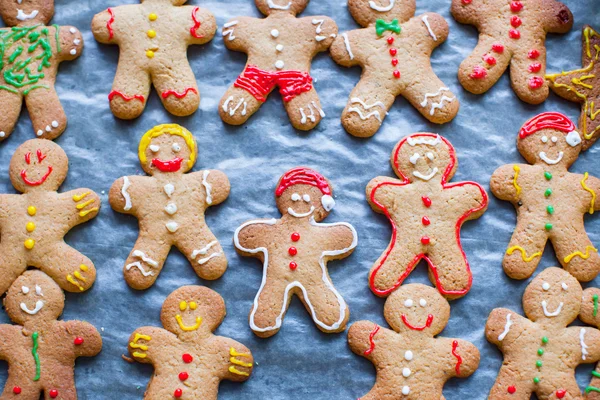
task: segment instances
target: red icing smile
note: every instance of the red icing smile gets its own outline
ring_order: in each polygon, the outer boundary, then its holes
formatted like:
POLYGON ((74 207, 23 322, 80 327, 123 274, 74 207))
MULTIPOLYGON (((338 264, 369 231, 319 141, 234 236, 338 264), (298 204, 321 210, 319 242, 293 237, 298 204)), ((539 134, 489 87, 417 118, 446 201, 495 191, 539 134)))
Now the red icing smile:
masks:
POLYGON ((174 172, 178 171, 181 167, 181 163, 184 162, 182 158, 179 157, 172 160, 167 161, 163 161, 159 159, 156 158, 152 160, 152 165, 153 165, 163 172, 174 172))
POLYGON ((401 318, 404 324, 409 328, 413 330, 422 331, 425 329, 430 327, 432 323, 434 316, 430 314, 428 315, 427 320, 425 325, 420 327, 414 326, 409 323, 405 314, 401 314, 401 318))
POLYGON ((53 170, 52 166, 49 166, 47 171, 45 175, 41 177, 38 181, 32 181, 27 178, 27 170, 23 169, 20 174, 22 178, 22 179, 27 185, 32 186, 38 186, 44 183, 52 172, 53 170))

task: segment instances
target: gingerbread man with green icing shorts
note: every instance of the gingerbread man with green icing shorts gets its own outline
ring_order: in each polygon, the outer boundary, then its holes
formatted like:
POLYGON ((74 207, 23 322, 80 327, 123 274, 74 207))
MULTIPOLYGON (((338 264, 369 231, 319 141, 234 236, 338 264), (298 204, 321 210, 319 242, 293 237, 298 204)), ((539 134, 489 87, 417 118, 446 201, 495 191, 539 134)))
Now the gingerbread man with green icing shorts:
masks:
POLYGON ((544 79, 546 64, 546 54, 545 41, 547 33, 566 33, 573 27, 573 15, 567 6, 556 0, 452 0, 451 13, 459 23, 474 25, 479 31, 479 42, 470 56, 461 63, 458 73, 459 81, 465 89, 474 94, 482 94, 490 89, 510 66, 510 76, 513 90, 522 101, 532 104, 539 104, 546 100, 549 93, 548 84, 544 79))
POLYGON ((68 159, 64 151, 54 142, 43 139, 32 139, 19 146, 11 159, 9 171, 11 181, 16 190, 24 194, 0 194, 0 293, 4 293, 18 276, 30 266, 38 268, 50 276, 65 290, 71 292, 79 292, 89 289, 95 281, 96 271, 93 262, 81 253, 64 242, 64 236, 75 226, 89 221, 98 214, 101 202, 99 196, 90 189, 82 188, 63 193, 56 192, 66 178, 68 167, 68 159))
POLYGON ((80 56, 83 46, 82 34, 75 27, 54 25, 46 27, 54 13, 54 0, 41 0, 11 1, 5 0, 0 2, 0 13, 7 27, 0 29, 0 103, 2 107, 0 114, 0 141, 4 140, 12 133, 20 115, 23 101, 28 109, 34 130, 38 138, 53 139, 64 133, 67 123, 66 116, 54 86, 59 64, 63 61, 71 61, 80 56))
POLYGON ((187 48, 191 45, 202 45, 211 41, 217 30, 215 17, 208 11, 196 6, 182 6, 188 0, 143 0, 141 5, 126 5, 108 9, 96 15, 92 22, 92 31, 97 41, 101 43, 118 45, 121 53, 112 90, 108 96, 111 110, 116 117, 123 119, 137 118, 145 110, 152 83, 158 93, 165 109, 176 116, 189 116, 199 108, 200 96, 195 76, 187 59, 187 48))
POLYGON ((0 358, 9 364, 8 377, 1 398, 19 400, 39 400, 42 392, 45 399, 77 400, 74 376, 74 366, 76 358, 96 356, 102 349, 102 339, 95 327, 84 321, 57 321, 63 311, 65 298, 59 286, 42 271, 30 270, 21 275, 11 286, 4 301, 4 306, 9 318, 18 325, 0 325, 0 358))
POLYGON ((351 326, 348 333, 348 340, 351 350, 358 355, 366 358, 375 365, 377 376, 375 386, 359 400, 443 400, 442 389, 447 380, 454 377, 466 378, 475 372, 479 365, 480 355, 478 350, 472 343, 459 339, 436 337, 447 325, 450 315, 450 304, 434 288, 420 284, 409 284, 403 286, 389 296, 384 305, 384 317, 392 329, 388 329, 369 321, 358 321, 351 326))
MULTIPOLYGON (((600 293, 600 289, 591 287, 583 291, 583 299, 579 318, 585 323, 600 328, 600 316, 599 311, 600 293)), ((586 399, 591 400, 600 400, 600 364, 597 364, 595 370, 591 371, 592 376, 591 383, 585 388, 586 399)))
POLYGON ((534 392, 539 400, 576 399, 583 399, 575 377, 575 368, 580 364, 597 362, 600 358, 600 331, 593 328, 574 326, 568 327, 579 315, 582 303, 582 288, 578 281, 567 272, 559 268, 552 267, 546 269, 533 279, 525 290, 523 297, 523 308, 526 318, 504 308, 494 309, 488 318, 485 330, 487 340, 498 347, 504 356, 504 361, 488 399, 492 400, 501 399, 529 400, 534 392))
POLYGON ((464 296, 472 286, 472 273, 460 240, 460 228, 465 221, 480 217, 487 209, 488 197, 483 187, 473 181, 449 183, 457 169, 456 151, 448 140, 439 135, 431 133, 416 133, 402 139, 394 148, 391 158, 392 169, 400 179, 377 177, 370 181, 366 189, 367 199, 373 210, 386 216, 392 225, 392 237, 388 247, 371 269, 369 279, 370 288, 377 296, 386 296, 400 286, 422 259, 429 265, 429 277, 441 294, 451 299, 464 296))
POLYGON ((216 400, 220 381, 224 379, 239 382, 247 380, 252 372, 253 358, 248 348, 240 343, 228 338, 212 334, 222 322, 226 313, 223 298, 213 290, 199 286, 184 286, 171 293, 166 299, 161 311, 161 322, 165 329, 154 327, 143 327, 136 330, 131 336, 129 342, 129 352, 136 361, 153 365, 155 372, 149 383, 144 396, 144 400, 160 400, 176 398, 189 399, 216 400))
POLYGON ((314 170, 303 167, 297 167, 285 173, 280 179, 275 192, 277 206, 283 218, 248 221, 237 229, 234 236, 234 243, 237 251, 244 256, 259 258, 263 263, 263 274, 262 281, 249 316, 250 327, 256 335, 265 338, 275 335, 280 328, 292 296, 297 295, 310 313, 317 327, 326 334, 344 331, 349 315, 348 306, 331 281, 326 265, 328 261, 345 258, 352 253, 357 244, 357 233, 349 223, 318 223, 326 218, 335 205, 331 185, 327 179, 314 170))
POLYGON ((547 240, 551 242, 561 265, 580 281, 590 281, 600 273, 600 259, 584 228, 584 214, 600 210, 600 202, 596 202, 596 194, 600 192, 600 181, 587 173, 581 174, 570 173, 568 169, 576 160, 582 148, 581 138, 573 122, 560 113, 546 112, 531 118, 520 130, 517 141, 517 149, 529 164, 504 165, 495 171, 491 178, 490 189, 497 198, 511 202, 517 211, 517 224, 503 261, 504 270, 512 279, 526 279, 532 275, 541 259, 547 240))
POLYGON ((142 138, 139 145, 139 159, 143 170, 152 177, 138 176, 126 176, 117 180, 110 189, 109 202, 115 211, 136 216, 139 221, 139 237, 124 266, 125 279, 130 286, 139 290, 146 289, 154 284, 173 245, 186 256, 200 278, 212 280, 219 278, 227 269, 227 260, 219 243, 206 224, 204 213, 207 208, 221 203, 228 197, 230 189, 229 180, 225 174, 216 170, 206 170, 185 174, 194 166, 197 156, 197 146, 195 138, 187 129, 175 124, 158 125, 147 132, 142 138))
POLYGON ((348 0, 348 8, 352 16, 363 28, 344 33, 335 39, 331 49, 332 58, 339 64, 348 67, 359 65, 364 69, 360 81, 351 93, 349 101, 342 115, 342 123, 345 129, 354 136, 367 137, 374 135, 378 130, 397 96, 402 95, 428 120, 435 123, 446 123, 453 119, 459 111, 459 100, 437 76, 431 67, 430 59, 433 49, 445 41, 449 32, 448 24, 439 14, 428 13, 414 17, 416 7, 415 0, 348 0))
POLYGON ((240 17, 226 23, 223 29, 224 43, 231 50, 247 53, 248 59, 244 71, 222 98, 219 107, 220 116, 227 124, 240 125, 246 122, 262 105, 273 90, 278 87, 291 122, 294 128, 305 131, 312 129, 325 117, 310 72, 312 59, 319 53, 328 50, 337 34, 337 26, 331 18, 320 16, 297 18, 296 15, 302 12, 310 0, 255 0, 256 6, 268 18, 260 19, 245 17, 240 17))

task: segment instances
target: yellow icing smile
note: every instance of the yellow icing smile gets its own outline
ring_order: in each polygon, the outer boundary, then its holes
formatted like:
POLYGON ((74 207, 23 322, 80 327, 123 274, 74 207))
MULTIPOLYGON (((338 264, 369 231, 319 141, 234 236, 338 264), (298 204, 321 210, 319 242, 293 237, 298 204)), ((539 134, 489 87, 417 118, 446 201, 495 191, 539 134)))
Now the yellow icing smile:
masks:
POLYGON ((182 316, 178 313, 175 317, 178 323, 180 328, 184 331, 188 332, 197 330, 200 326, 202 322, 202 318, 200 317, 196 317, 196 322, 193 326, 188 326, 183 323, 182 316))

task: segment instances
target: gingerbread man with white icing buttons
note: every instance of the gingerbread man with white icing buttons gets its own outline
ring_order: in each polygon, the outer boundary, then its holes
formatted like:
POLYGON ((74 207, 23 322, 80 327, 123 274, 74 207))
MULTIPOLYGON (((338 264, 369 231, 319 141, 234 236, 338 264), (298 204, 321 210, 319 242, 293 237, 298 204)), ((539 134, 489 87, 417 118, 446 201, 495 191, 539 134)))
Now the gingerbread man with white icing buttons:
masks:
POLYGON ((143 327, 136 330, 131 336, 129 342, 129 352, 136 361, 153 365, 155 372, 149 383, 144 396, 144 400, 160 400, 176 398, 191 399, 216 400, 220 381, 225 380, 240 382, 247 380, 252 372, 253 358, 249 349, 240 343, 231 339, 212 334, 225 318, 225 304, 222 297, 213 290, 199 286, 184 286, 171 293, 166 299, 161 311, 161 322, 165 329, 154 327, 143 327))
POLYGON ((348 333, 348 340, 351 350, 358 355, 366 358, 375 365, 377 376, 376 383, 369 393, 358 400, 437 400, 444 399, 442 392, 443 386, 448 379, 455 377, 465 378, 473 374, 478 367, 480 356, 479 351, 472 343, 459 339, 436 337, 447 325, 450 314, 450 305, 434 288, 420 284, 407 284, 391 294, 385 303, 384 314, 386 320, 392 329, 387 329, 369 321, 358 321, 351 326, 348 333))
POLYGON ((245 256, 259 258, 263 263, 263 279, 249 316, 250 327, 256 335, 265 338, 275 335, 280 329, 292 296, 296 295, 302 300, 318 328, 327 334, 344 331, 349 315, 348 306, 331 281, 326 265, 328 261, 345 258, 352 253, 357 244, 357 233, 349 223, 318 223, 326 218, 335 205, 330 184, 327 179, 314 170, 303 167, 297 167, 285 173, 280 179, 275 193, 277 206, 282 215, 281 219, 247 221, 237 229, 234 236, 234 244, 239 253, 245 256))
POLYGON ((460 241, 460 228, 465 221, 478 218, 487 210, 488 197, 483 187, 473 181, 449 183, 457 168, 456 152, 450 142, 439 135, 431 133, 415 133, 401 140, 392 151, 391 161, 394 171, 401 180, 384 177, 375 178, 366 186, 367 199, 374 211, 385 214, 392 225, 393 231, 390 244, 371 269, 369 279, 370 288, 377 296, 386 296, 399 287, 421 260, 425 260, 429 267, 429 276, 442 295, 451 299, 464 296, 472 286, 472 274, 460 241))
POLYGON ((43 272, 34 269, 23 273, 11 286, 4 301, 4 306, 9 318, 18 325, 0 325, 0 358, 9 364, 8 377, 1 398, 19 400, 39 400, 42 393, 44 399, 77 400, 74 377, 74 366, 76 358, 96 356, 102 349, 102 339, 96 328, 89 323, 75 320, 69 321, 57 321, 64 309, 64 294, 58 285, 43 272))
POLYGON ((311 62, 317 53, 327 51, 337 34, 337 26, 331 18, 320 16, 297 18, 296 15, 302 12, 310 0, 255 0, 257 8, 267 17, 263 19, 240 17, 226 23, 223 29, 224 42, 229 49, 246 53, 248 58, 244 72, 227 91, 220 101, 219 112, 221 117, 227 124, 240 125, 246 122, 262 105, 273 90, 278 87, 291 122, 294 128, 305 131, 312 129, 325 117, 318 95, 313 85, 313 79, 310 75, 311 62))
POLYGON ((415 17, 415 0, 348 0, 348 8, 353 17, 364 28, 347 32, 337 37, 331 49, 331 55, 338 64, 348 67, 359 65, 364 69, 361 80, 351 93, 349 101, 342 115, 342 123, 345 129, 354 136, 367 137, 374 135, 378 130, 397 96, 403 95, 428 121, 442 124, 451 120, 458 114, 459 101, 446 85, 437 77, 430 65, 430 59, 433 49, 445 41, 449 31, 447 22, 438 14, 428 13, 415 17))
POLYGON ((482 94, 490 89, 510 65, 510 76, 513 90, 522 101, 532 104, 539 104, 547 99, 549 92, 548 84, 544 79, 546 64, 546 54, 545 41, 547 33, 567 33, 573 26, 573 15, 567 6, 557 0, 486 0, 452 0, 451 12, 459 23, 474 25, 479 31, 479 43, 470 56, 462 62, 458 72, 459 81, 465 89, 474 94, 482 94))
POLYGON ((18 147, 11 160, 9 170, 11 181, 16 190, 24 194, 0 194, 0 293, 4 293, 18 276, 30 266, 38 268, 50 276, 65 290, 71 292, 79 292, 89 289, 95 281, 96 273, 94 265, 90 259, 64 242, 64 236, 74 227, 90 220, 98 214, 101 202, 99 196, 90 189, 82 188, 63 193, 56 192, 66 178, 68 167, 68 158, 64 151, 55 143, 44 139, 31 139, 18 147))
POLYGON ((568 327, 579 315, 582 302, 582 288, 578 281, 567 272, 559 268, 552 267, 546 269, 533 279, 525 290, 523 297, 523 308, 526 318, 504 308, 494 309, 488 318, 485 330, 487 340, 498 347, 504 356, 504 361, 488 399, 504 399, 529 400, 534 392, 539 400, 558 399, 583 399, 575 377, 575 368, 580 364, 597 362, 600 358, 600 331, 592 328, 577 326, 568 327))
POLYGON ((139 221, 139 237, 124 266, 124 276, 130 286, 139 290, 146 289, 153 285, 157 278, 172 246, 176 246, 188 259, 199 276, 204 279, 213 280, 221 277, 227 267, 227 259, 218 241, 206 224, 204 213, 207 208, 222 203, 228 197, 230 189, 229 180, 223 172, 215 170, 205 170, 186 174, 195 164, 197 156, 197 146, 195 138, 187 129, 175 124, 158 125, 147 132, 142 138, 139 145, 139 157, 142 169, 152 177, 138 176, 128 176, 118 179, 110 189, 109 202, 114 210, 121 213, 134 215, 139 221))
POLYGON ((80 56, 83 46, 82 34, 75 27, 54 25, 46 26, 50 21, 54 13, 54 0, 5 0, 0 2, 0 13, 7 27, 0 29, 0 100, 2 107, 0 114, 0 141, 4 140, 12 133, 20 115, 23 101, 28 109, 34 131, 39 138, 54 139, 62 134, 66 128, 67 118, 55 88, 55 82, 59 64, 64 61, 72 61, 80 56))
POLYGON ((120 57, 112 90, 108 96, 112 113, 120 119, 135 119, 144 111, 152 83, 156 89, 165 108, 171 113, 177 116, 189 116, 199 108, 200 96, 195 76, 187 59, 187 46, 205 44, 212 40, 217 30, 215 17, 209 11, 196 6, 183 6, 187 0, 143 0, 141 5, 126 5, 108 9, 96 15, 92 22, 92 29, 95 39, 101 43, 118 45, 120 49, 120 57))
POLYGON ((532 275, 541 259, 547 240, 551 242, 561 265, 580 281, 590 281, 600 273, 600 258, 597 250, 587 236, 584 225, 584 215, 600 209, 600 202, 596 202, 596 194, 600 192, 600 180, 587 174, 570 173, 568 169, 576 160, 582 148, 582 140, 573 122, 560 113, 546 112, 532 118, 520 129, 516 147, 529 164, 516 164, 500 166, 491 177, 490 188, 496 197, 511 202, 517 211, 517 224, 503 261, 504 270, 512 279, 526 279, 532 275))

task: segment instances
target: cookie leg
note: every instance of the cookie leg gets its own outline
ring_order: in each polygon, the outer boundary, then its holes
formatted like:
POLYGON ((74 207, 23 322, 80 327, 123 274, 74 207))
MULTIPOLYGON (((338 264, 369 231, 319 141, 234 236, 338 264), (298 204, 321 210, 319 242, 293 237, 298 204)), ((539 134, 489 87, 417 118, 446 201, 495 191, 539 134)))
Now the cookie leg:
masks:
POLYGON ((198 276, 203 279, 212 280, 220 278, 224 273, 227 268, 227 259, 220 244, 210 231, 206 231, 194 236, 188 235, 183 237, 175 244, 179 249, 188 259, 198 276))
POLYGON ((544 44, 540 42, 525 51, 520 51, 514 54, 511 62, 510 71, 511 82, 514 91, 521 100, 530 104, 539 104, 546 100, 549 94, 549 87, 548 83, 544 78, 546 66, 546 52, 544 44))
POLYGON ((117 67, 117 71, 111 92, 108 96, 111 110, 116 117, 122 119, 133 119, 139 117, 145 108, 150 90, 151 81, 149 73, 139 68, 134 64, 124 63, 121 59, 117 67))
POLYGON ((25 96, 25 101, 32 123, 34 131, 39 139, 40 138, 52 140, 61 135, 67 127, 67 119, 63 108, 54 87, 48 88, 43 88, 35 89, 25 96))
POLYGON ((65 243, 61 243, 52 250, 45 254, 42 260, 34 265, 54 279, 63 290, 71 292, 81 292, 90 288, 94 283, 96 276, 96 270, 94 265, 91 260, 75 249, 65 243))
POLYGON ((10 374, 7 380, 0 398, 5 399, 13 399, 17 400, 21 399, 36 400, 40 398, 40 393, 41 391, 38 385, 33 384, 29 384, 26 379, 22 376, 17 377, 10 374))
POLYGON ((316 127, 325 115, 324 111, 322 110, 318 94, 313 86, 311 90, 300 94, 294 97, 289 101, 284 101, 284 105, 289 116, 292 126, 296 129, 304 131, 310 130, 316 127))
POLYGON ((472 275, 465 256, 458 243, 454 242, 449 244, 439 242, 435 244, 435 250, 429 254, 429 277, 431 281, 444 296, 450 298, 456 298, 464 296, 470 290, 472 283, 472 275))
POLYGON ((449 122, 456 116, 459 110, 459 102, 457 97, 450 90, 435 74, 429 65, 419 71, 411 72, 406 72, 415 75, 414 80, 410 81, 415 83, 408 86, 402 91, 402 95, 429 121, 440 124, 449 122))
POLYGON ((593 246, 583 227, 578 229, 574 229, 572 234, 565 235, 558 237, 553 237, 551 240, 555 250, 557 257, 564 269, 580 281, 586 282, 590 281, 596 277, 600 271, 600 258, 597 248, 593 246))
POLYGON ((470 56, 461 63, 458 74, 459 81, 464 88, 468 91, 475 94, 480 94, 489 90, 498 80, 501 77, 508 66, 511 58, 511 54, 501 41, 486 35, 481 35, 478 44, 470 56))
POLYGON ((70 400, 77 400, 77 395, 72 371, 70 374, 64 373, 59 373, 49 379, 44 386, 44 398, 49 400, 53 399, 70 400))
POLYGON ((14 250, 9 250, 10 245, 8 243, 3 246, 0 246, 0 295, 4 294, 8 290, 10 286, 27 268, 27 261, 21 256, 14 254, 14 250))
POLYGON ((530 399, 532 392, 532 382, 530 377, 522 377, 519 371, 512 368, 502 367, 499 373, 495 383, 490 392, 487 400, 510 400, 515 398, 524 399, 530 399))
POLYGON ((505 272, 510 278, 517 279, 525 279, 531 276, 537 267, 541 259, 545 245, 548 239, 546 233, 543 228, 531 223, 526 220, 518 220, 516 227, 503 260, 503 267, 505 272))
POLYGON ((155 87, 166 110, 172 114, 180 117, 192 115, 198 109, 200 102, 200 96, 194 73, 191 69, 189 63, 170 66, 161 65, 159 71, 153 71, 152 78, 155 87))
POLYGON ((319 329, 327 333, 340 332, 344 330, 349 317, 349 310, 347 305, 342 297, 334 287, 327 275, 323 280, 314 280, 303 285, 303 289, 299 296, 319 329))
POLYGON ((397 241, 380 257, 371 269, 369 275, 369 284, 373 292, 379 296, 387 296, 395 289, 402 284, 404 280, 412 271, 422 258, 415 255, 418 254, 417 249, 411 249, 402 241, 397 241))
POLYGON ((294 287, 294 283, 285 286, 284 282, 277 282, 264 276, 263 282, 255 299, 249 317, 249 323, 252 330, 257 336, 264 338, 270 337, 276 334, 280 329, 284 318, 287 311, 294 287))
POLYGON ((384 89, 380 83, 372 77, 362 77, 350 95, 349 101, 344 110, 341 118, 342 124, 347 132, 356 137, 368 137, 372 136, 378 131, 395 100, 395 94, 386 89, 384 89))
POLYGON ((129 286, 138 290, 143 290, 152 286, 158 277, 170 250, 170 244, 161 238, 147 237, 141 231, 138 239, 126 261, 123 271, 125 279, 129 286))
POLYGON ((2 113, 0 113, 0 142, 6 139, 12 133, 17 122, 20 114, 22 103, 22 99, 21 95, 2 90, 0 90, 0 104, 2 104, 2 113))
POLYGON ((566 377, 561 375, 556 381, 552 382, 552 385, 541 385, 537 387, 536 394, 538 398, 553 400, 580 400, 584 398, 574 377, 566 377))
MULTIPOLYGON (((586 387, 585 392, 586 396, 584 397, 588 400, 600 400, 600 377, 597 377, 594 375, 591 380, 588 386, 586 387)), ((595 369, 595 372, 600 376, 600 367, 598 364, 595 369)))
POLYGON ((222 98, 219 105, 219 113, 223 121, 228 124, 236 126, 241 125, 247 121, 262 106, 263 102, 258 100, 247 91, 237 87, 231 86, 222 98))

